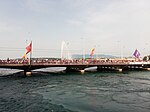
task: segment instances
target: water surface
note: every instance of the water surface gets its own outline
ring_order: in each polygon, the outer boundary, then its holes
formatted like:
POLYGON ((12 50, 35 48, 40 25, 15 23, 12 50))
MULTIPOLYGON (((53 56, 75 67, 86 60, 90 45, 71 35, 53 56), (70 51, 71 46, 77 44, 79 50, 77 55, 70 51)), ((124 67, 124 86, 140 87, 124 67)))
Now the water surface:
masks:
POLYGON ((9 69, 9 73, 4 77, 6 71, 8 70, 2 71, 1 69, 0 75, 1 73, 0 82, 0 111, 15 112, 13 111, 24 112, 43 112, 75 112, 123 112, 149 112, 150 108, 150 72, 144 71, 132 71, 123 73, 111 72, 102 72, 104 73, 96 72, 85 72, 85 74, 75 73, 66 73, 60 72, 56 73, 35 71, 33 72, 33 76, 29 77, 20 77, 20 75, 24 73, 18 72, 11 74, 9 69))

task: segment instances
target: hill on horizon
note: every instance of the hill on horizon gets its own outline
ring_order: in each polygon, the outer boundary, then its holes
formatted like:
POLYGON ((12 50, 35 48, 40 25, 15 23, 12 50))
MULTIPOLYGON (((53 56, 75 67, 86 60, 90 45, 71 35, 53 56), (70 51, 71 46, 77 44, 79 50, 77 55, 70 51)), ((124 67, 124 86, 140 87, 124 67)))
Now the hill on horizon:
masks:
MULTIPOLYGON (((110 55, 100 54, 95 54, 91 57, 94 58, 116 58, 117 56, 110 55)), ((81 54, 74 54, 70 57, 75 58, 83 58, 83 55, 81 54)), ((90 55, 89 54, 85 54, 84 57, 86 58, 90 58, 90 55)))

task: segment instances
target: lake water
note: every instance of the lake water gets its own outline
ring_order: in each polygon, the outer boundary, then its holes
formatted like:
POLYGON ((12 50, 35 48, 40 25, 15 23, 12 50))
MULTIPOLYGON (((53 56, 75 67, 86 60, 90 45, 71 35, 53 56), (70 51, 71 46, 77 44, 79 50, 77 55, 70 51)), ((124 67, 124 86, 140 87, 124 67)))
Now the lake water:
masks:
POLYGON ((23 72, 7 69, 0 69, 0 112, 150 112, 150 71, 130 71, 121 73, 113 72, 85 72, 84 74, 78 73, 72 73, 56 72, 56 69, 46 69, 33 72, 33 76, 29 77, 22 77, 23 72))

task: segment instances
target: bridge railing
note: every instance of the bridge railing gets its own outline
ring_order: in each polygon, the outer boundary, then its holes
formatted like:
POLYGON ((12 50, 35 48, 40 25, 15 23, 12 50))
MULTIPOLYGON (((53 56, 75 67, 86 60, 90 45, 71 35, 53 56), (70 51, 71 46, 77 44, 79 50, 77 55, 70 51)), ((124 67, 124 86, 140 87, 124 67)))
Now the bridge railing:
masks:
MULTIPOLYGON (((43 60, 41 59, 39 60, 31 60, 31 64, 36 65, 46 65, 44 64, 51 65, 99 65, 97 64, 101 65, 105 64, 105 65, 109 64, 107 65, 114 64, 136 64, 140 63, 141 65, 141 63, 146 64, 150 63, 149 61, 140 61, 136 62, 138 61, 121 60, 100 60, 94 59, 84 60, 80 59, 66 60, 55 60, 43 59, 43 60)), ((7 64, 18 64, 29 65, 29 61, 27 60, 21 60, 14 59, 10 60, 0 60, 0 64, 2 65, 3 63, 3 65, 5 64, 9 65, 7 64)))

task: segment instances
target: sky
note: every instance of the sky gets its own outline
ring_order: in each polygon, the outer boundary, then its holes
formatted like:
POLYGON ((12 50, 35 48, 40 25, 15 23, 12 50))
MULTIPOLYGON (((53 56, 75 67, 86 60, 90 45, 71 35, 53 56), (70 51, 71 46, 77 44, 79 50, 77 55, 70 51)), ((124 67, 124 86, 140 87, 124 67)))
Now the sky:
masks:
POLYGON ((64 53, 69 52, 70 55, 75 54, 90 54, 91 49, 95 48, 95 54, 103 54, 126 57, 133 56, 133 52, 138 49, 142 57, 146 55, 150 54, 150 0, 0 0, 0 59, 13 58, 21 58, 25 52, 25 47, 32 41, 33 44, 32 57, 61 57, 61 44, 63 40, 66 44, 66 47, 64 47, 64 53))

